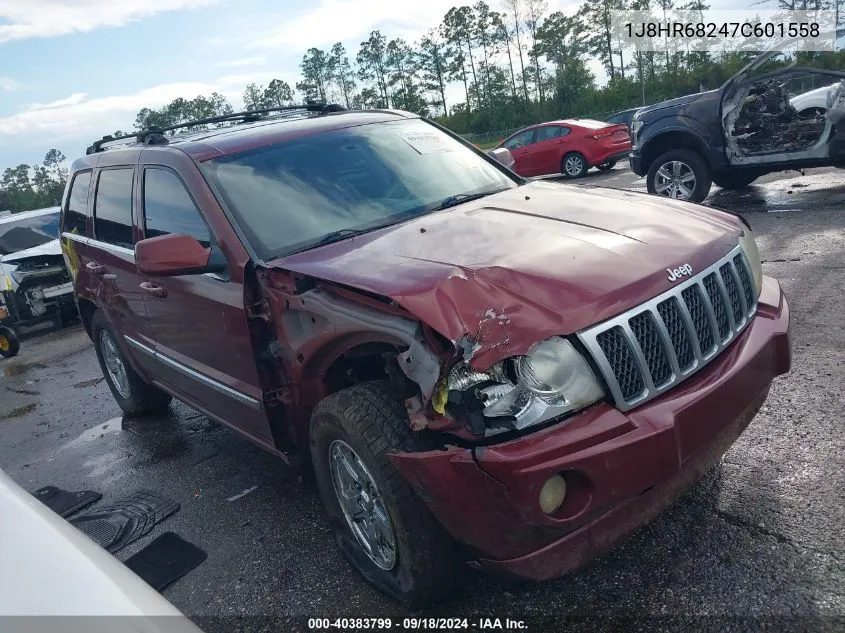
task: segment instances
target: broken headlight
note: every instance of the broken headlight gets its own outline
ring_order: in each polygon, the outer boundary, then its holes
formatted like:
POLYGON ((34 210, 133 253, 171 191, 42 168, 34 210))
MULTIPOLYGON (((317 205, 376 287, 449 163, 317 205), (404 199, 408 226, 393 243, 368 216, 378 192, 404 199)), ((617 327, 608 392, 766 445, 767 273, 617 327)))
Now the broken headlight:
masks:
POLYGON ((444 386, 448 394, 444 407, 457 417, 465 419, 475 435, 490 435, 507 430, 522 429, 583 408, 604 398, 604 391, 586 360, 569 341, 561 337, 552 337, 533 346, 526 355, 505 359, 484 372, 475 371, 463 362, 456 365, 448 375, 444 386))
POLYGON ((740 237, 740 244, 750 265, 753 279, 755 286, 758 298, 762 288, 762 269, 761 260, 755 239, 751 230, 746 225, 740 237))

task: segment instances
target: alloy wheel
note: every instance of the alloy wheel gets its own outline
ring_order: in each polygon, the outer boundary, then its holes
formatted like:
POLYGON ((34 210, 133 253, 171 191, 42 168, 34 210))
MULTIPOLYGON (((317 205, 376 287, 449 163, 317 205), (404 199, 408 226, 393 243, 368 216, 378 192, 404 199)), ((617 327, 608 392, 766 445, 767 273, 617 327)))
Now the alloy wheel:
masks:
POLYGON ((349 526, 364 551, 373 563, 383 570, 390 571, 396 564, 396 541, 394 527, 376 483, 361 459, 352 447, 342 440, 334 440, 329 447, 329 463, 335 494, 349 526))
POLYGON ((567 175, 572 176, 576 176, 580 175, 583 169, 583 160, 580 156, 574 155, 566 158, 564 167, 567 175))
POLYGON ((692 168, 686 162, 674 160, 667 162, 660 166, 655 175, 655 180, 654 187, 657 194, 677 199, 686 200, 691 198, 696 187, 696 177, 692 168))
POLYGON ((108 331, 102 330, 100 333, 100 347, 107 373, 114 387, 123 398, 128 400, 131 395, 131 391, 125 366, 115 343, 112 337, 108 331))

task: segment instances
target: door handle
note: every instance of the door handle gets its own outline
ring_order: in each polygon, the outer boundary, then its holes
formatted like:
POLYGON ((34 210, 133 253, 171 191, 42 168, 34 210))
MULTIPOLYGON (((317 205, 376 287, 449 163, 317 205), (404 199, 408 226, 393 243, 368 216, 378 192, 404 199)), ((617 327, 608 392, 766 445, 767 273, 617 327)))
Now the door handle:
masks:
POLYGON ((167 292, 166 288, 157 285, 150 282, 142 282, 140 285, 141 290, 145 293, 155 297, 164 298, 167 296, 167 292))
POLYGON ((103 266, 95 262, 91 261, 86 264, 86 269, 93 273, 99 275, 103 275, 107 269, 103 266))

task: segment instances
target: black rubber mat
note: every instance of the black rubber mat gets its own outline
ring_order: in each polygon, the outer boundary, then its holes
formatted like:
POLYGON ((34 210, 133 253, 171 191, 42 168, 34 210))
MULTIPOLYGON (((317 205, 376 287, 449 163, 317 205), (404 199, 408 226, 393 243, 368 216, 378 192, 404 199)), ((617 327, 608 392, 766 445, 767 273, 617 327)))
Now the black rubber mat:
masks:
POLYGON ((203 562, 207 556, 206 552, 173 532, 166 532, 155 539, 148 545, 125 561, 126 566, 144 580, 156 590, 160 591, 178 579, 203 562))
POLYGON ((110 505, 101 507, 71 519, 69 522, 110 552, 115 552, 128 544, 149 533, 157 523, 179 510, 180 506, 177 502, 145 490, 141 490, 110 505))
POLYGON ((97 501, 103 496, 100 493, 92 491, 69 492, 54 486, 46 486, 31 493, 38 499, 53 511, 63 517, 67 517, 97 501))

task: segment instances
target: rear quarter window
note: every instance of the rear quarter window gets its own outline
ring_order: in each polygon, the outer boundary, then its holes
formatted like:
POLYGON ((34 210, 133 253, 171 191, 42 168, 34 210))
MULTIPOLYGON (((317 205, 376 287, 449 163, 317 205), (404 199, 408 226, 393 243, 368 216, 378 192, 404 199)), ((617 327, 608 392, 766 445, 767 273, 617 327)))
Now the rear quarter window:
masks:
POLYGON ((99 175, 95 198, 94 215, 94 225, 95 239, 104 242, 117 246, 128 248, 133 248, 132 221, 132 190, 134 175, 134 171, 132 167, 103 170, 99 175))
POLYGON ((76 173, 72 182, 66 208, 63 217, 62 232, 67 232, 84 236, 86 235, 86 221, 89 192, 89 188, 91 179, 91 171, 76 173))

